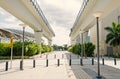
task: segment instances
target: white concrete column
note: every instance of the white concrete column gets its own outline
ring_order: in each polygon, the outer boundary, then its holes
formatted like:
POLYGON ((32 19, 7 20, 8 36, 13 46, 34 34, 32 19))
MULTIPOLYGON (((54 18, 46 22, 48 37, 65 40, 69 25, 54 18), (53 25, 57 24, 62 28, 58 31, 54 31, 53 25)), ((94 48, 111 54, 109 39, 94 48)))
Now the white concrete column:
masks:
POLYGON ((35 32, 37 31, 34 32, 36 43, 41 44, 42 38, 41 40, 42 34, 42 32, 35 32))
POLYGON ((52 41, 50 40, 48 40, 48 45, 51 46, 52 45, 52 41))
POLYGON ((80 40, 79 42, 81 45, 81 32, 79 35, 80 40))
POLYGON ((42 36, 42 32, 38 32, 34 31, 35 39, 37 44, 40 44, 40 58, 41 56, 41 48, 42 38, 41 38, 42 36))
POLYGON ((71 40, 71 45, 75 45, 75 40, 71 40))

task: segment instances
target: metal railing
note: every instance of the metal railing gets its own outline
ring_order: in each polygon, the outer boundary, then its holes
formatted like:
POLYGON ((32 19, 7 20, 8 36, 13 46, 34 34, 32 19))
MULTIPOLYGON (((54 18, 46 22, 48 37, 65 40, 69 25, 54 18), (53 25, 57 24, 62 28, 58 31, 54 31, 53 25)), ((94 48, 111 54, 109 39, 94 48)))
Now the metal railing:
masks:
POLYGON ((74 23, 70 34, 71 34, 76 25, 78 21, 78 20, 83 12, 89 0, 83 0, 83 2, 78 14, 74 23))
POLYGON ((55 35, 52 29, 45 16, 43 13, 43 12, 40 7, 38 3, 37 4, 37 0, 30 0, 38 13, 42 18, 46 25, 47 27, 48 25, 48 27, 52 32, 54 35, 55 35))

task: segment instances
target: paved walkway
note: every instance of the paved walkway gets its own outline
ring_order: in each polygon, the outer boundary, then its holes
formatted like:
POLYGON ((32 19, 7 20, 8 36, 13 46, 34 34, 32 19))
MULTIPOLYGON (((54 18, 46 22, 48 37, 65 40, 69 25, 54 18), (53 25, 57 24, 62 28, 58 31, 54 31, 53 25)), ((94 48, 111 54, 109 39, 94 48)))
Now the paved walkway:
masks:
MULTIPOLYGON (((83 66, 80 65, 80 60, 78 56, 73 54, 71 56, 72 60, 72 64, 70 67, 69 64, 70 53, 69 53, 65 51, 63 51, 58 52, 53 52, 48 54, 42 54, 41 57, 38 55, 34 57, 36 61, 36 66, 37 67, 33 68, 33 59, 25 59, 24 62, 24 70, 20 72, 19 65, 20 60, 14 60, 13 63, 13 67, 11 70, 9 65, 9 70, 7 71, 3 70, 5 69, 5 63, 4 61, 0 61, 0 79, 32 79, 96 79, 97 73, 97 63, 95 62, 94 61, 95 65, 91 65, 91 58, 84 58, 83 61, 83 66), (47 68, 46 65, 46 58, 49 59, 49 65, 47 68), (57 66, 58 62, 57 63, 57 59, 60 59, 60 66, 57 66)), ((115 66, 113 63, 113 59, 112 58, 110 59, 106 58, 105 64, 107 65, 102 65, 100 66, 101 70, 101 75, 104 77, 101 79, 120 79, 120 65, 118 62, 115 66)), ((117 61, 120 62, 119 60, 117 61)))

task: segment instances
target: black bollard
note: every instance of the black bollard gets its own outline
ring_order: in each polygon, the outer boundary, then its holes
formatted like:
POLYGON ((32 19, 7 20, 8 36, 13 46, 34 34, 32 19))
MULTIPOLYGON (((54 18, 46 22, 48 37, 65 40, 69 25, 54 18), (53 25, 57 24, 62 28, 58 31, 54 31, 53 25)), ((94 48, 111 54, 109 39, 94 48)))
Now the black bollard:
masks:
POLYGON ((94 58, 92 58, 92 65, 94 65, 94 58))
POLYGON ((62 54, 62 60, 64 58, 64 54, 62 54))
POLYGON ((46 67, 48 67, 48 59, 46 59, 46 67))
POLYGON ((46 53, 46 59, 48 59, 48 55, 46 53))
POLYGON ((102 58, 102 63, 104 66, 104 58, 102 58))
POLYGON ((79 59, 79 55, 77 55, 78 60, 79 59))
POLYGON ((71 56, 70 54, 70 58, 71 60, 71 56))
POLYGON ((116 58, 114 58, 114 65, 117 65, 116 60, 116 58))
POLYGON ((71 59, 69 59, 69 64, 71 67, 71 59))
POLYGON ((35 68, 35 58, 33 61, 33 68, 35 68))
POLYGON ((56 59, 56 53, 54 56, 54 59, 56 59))
POLYGON ((20 70, 23 70, 23 63, 24 62, 20 61, 20 70))
POLYGON ((83 59, 81 57, 80 61, 80 65, 83 66, 83 59))
POLYGON ((6 61, 6 64, 5 71, 8 71, 8 61, 6 61))
POLYGON ((40 58, 42 58, 42 55, 40 55, 40 58))
POLYGON ((58 67, 60 64, 60 59, 56 60, 58 61, 58 65, 57 63, 58 67))

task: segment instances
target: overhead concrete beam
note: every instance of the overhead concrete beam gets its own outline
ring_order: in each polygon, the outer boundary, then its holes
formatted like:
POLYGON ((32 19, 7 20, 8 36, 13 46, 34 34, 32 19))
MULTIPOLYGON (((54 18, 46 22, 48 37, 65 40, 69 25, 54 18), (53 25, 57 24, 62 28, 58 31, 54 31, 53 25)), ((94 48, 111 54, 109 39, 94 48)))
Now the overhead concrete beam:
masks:
POLYGON ((34 0, 0 0, 0 7, 1 7, 10 13, 17 18, 22 21, 26 24, 30 26, 31 28, 35 30, 39 30, 43 29, 45 31, 44 34, 48 38, 54 37, 55 35, 49 24, 43 14, 41 9, 40 8, 37 4, 36 2, 34 5, 32 1, 36 1, 34 0), (37 10, 39 9, 40 11, 37 10))
POLYGON ((71 37, 73 41, 74 38, 75 40, 78 35, 79 35, 79 31, 82 30, 86 31, 92 27, 96 22, 95 23, 95 19, 92 14, 94 13, 92 12, 99 11, 103 11, 102 17, 100 17, 100 20, 107 16, 107 15, 115 9, 120 6, 120 0, 89 0, 87 3, 87 4, 84 9, 82 13, 83 14, 81 14, 77 17, 74 25, 70 34, 70 38, 71 37))

